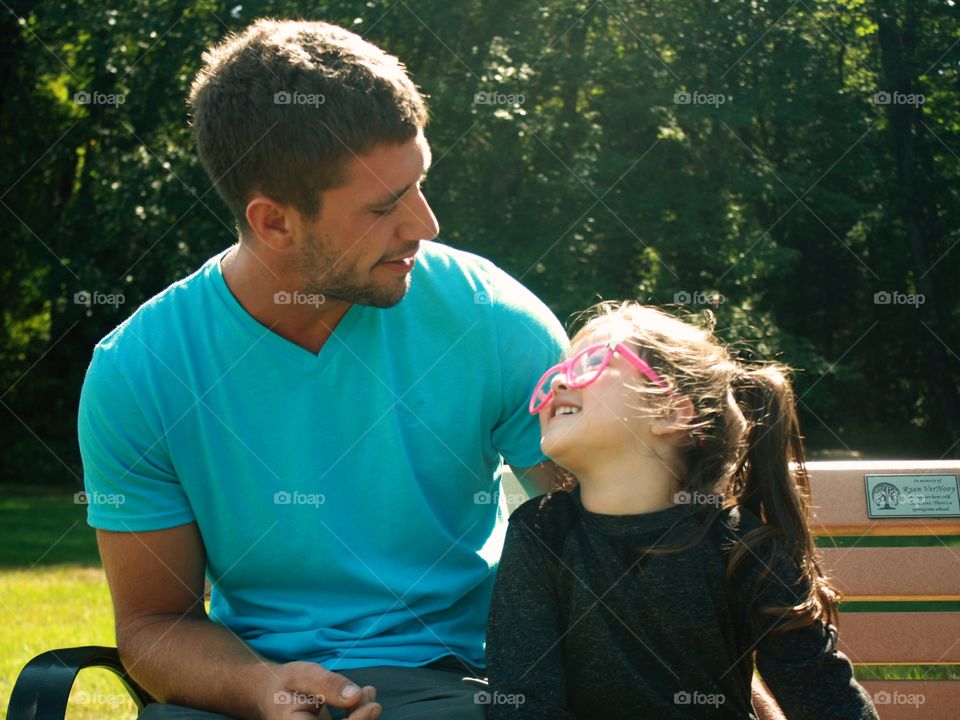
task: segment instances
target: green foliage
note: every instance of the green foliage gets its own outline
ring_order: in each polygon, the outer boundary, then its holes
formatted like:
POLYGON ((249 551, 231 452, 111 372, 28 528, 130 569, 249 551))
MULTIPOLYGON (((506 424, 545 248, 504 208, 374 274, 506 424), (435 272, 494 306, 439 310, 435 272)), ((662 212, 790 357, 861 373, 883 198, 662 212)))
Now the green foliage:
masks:
POLYGON ((950 4, 928 0, 838 0, 831 2, 676 0, 662 2, 558 0, 540 5, 505 1, 221 2, 216 1, 16 2, 0 21, 5 51, 0 59, 1 206, 8 238, 0 247, 0 285, 4 331, 0 354, 4 479, 80 484, 74 417, 83 373, 95 342, 145 300, 234 240, 233 224, 194 157, 184 99, 205 47, 260 16, 321 18, 349 27, 401 57, 430 99, 434 165, 427 191, 441 224, 441 240, 492 258, 536 291, 565 320, 597 299, 632 297, 659 304, 715 299, 721 332, 746 352, 796 365, 802 417, 813 448, 842 448, 875 456, 941 457, 960 453, 958 264, 960 141, 958 74, 960 25, 950 4), (925 295, 923 306, 875 304, 874 294, 883 291, 925 295), (73 295, 84 290, 123 295, 124 304, 84 306, 73 295), (877 92, 923 95, 923 105, 878 104, 877 92), (78 91, 124 98, 122 103, 77 103, 78 91))

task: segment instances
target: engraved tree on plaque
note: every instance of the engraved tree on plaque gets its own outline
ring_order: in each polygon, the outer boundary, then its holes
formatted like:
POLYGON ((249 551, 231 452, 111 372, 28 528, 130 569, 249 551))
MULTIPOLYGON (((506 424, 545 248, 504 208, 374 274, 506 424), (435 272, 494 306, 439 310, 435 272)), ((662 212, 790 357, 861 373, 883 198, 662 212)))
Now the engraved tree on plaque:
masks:
POLYGON ((888 482, 881 482, 874 487, 871 494, 872 499, 878 505, 878 509, 885 510, 892 510, 898 505, 902 497, 901 493, 898 487, 888 482))

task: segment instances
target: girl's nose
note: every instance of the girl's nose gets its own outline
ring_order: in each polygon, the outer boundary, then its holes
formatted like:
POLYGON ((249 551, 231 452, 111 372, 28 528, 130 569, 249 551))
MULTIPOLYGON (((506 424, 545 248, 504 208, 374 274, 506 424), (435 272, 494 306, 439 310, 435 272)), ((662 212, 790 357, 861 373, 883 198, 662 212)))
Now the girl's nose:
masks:
POLYGON ((567 378, 565 372, 557 372, 550 381, 550 385, 551 391, 555 392, 558 390, 565 390, 569 389, 567 378))

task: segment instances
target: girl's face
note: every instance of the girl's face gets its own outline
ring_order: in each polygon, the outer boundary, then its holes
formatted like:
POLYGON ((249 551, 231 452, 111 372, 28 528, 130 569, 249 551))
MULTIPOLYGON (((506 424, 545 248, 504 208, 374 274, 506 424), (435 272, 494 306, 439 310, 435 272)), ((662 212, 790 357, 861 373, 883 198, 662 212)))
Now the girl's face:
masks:
MULTIPOLYGON (((644 396, 636 390, 637 386, 647 381, 634 366, 616 352, 599 378, 589 386, 573 389, 566 384, 566 378, 557 375, 551 384, 555 395, 539 412, 542 451, 552 459, 576 474, 590 461, 591 455, 600 452, 621 454, 626 450, 633 451, 649 447, 653 439, 650 431, 651 413, 641 410, 644 396)), ((572 349, 571 356, 598 341, 596 336, 585 338, 572 349)))

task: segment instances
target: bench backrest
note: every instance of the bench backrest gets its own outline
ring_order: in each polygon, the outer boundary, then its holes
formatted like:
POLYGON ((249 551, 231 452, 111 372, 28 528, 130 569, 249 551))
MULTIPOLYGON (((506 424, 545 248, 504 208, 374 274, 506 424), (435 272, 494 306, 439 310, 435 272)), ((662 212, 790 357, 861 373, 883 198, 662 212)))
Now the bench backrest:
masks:
POLYGON ((957 511, 957 479, 960 474, 960 461, 808 462, 814 515, 813 526, 826 571, 842 595, 840 623, 840 648, 855 664, 858 677, 872 696, 883 719, 944 720, 960 718, 960 515, 957 511))

